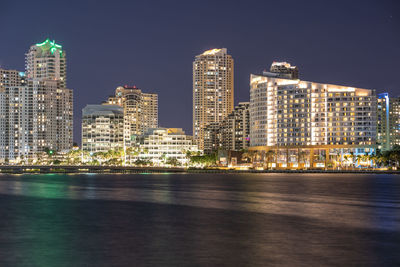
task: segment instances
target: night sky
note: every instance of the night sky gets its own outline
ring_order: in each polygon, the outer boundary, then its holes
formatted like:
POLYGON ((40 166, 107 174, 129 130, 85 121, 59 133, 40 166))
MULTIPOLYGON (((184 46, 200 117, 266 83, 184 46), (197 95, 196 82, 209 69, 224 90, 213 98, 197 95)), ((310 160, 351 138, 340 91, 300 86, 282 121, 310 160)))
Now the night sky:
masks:
POLYGON ((249 75, 269 68, 272 61, 287 61, 299 67, 301 79, 312 81, 375 89, 379 92, 388 92, 395 96, 400 95, 400 1, 377 0, 373 1, 301 1, 297 0, 273 1, 124 1, 24 1, 0 0, 0 67, 24 71, 24 55, 32 44, 44 41, 48 37, 61 44, 67 53, 67 86, 74 90, 75 141, 80 142, 80 125, 81 109, 87 104, 98 104, 114 93, 118 85, 135 85, 147 92, 159 93, 159 125, 165 127, 179 127, 192 134, 192 62, 195 56, 208 49, 226 47, 235 60, 235 103, 249 100, 249 75))

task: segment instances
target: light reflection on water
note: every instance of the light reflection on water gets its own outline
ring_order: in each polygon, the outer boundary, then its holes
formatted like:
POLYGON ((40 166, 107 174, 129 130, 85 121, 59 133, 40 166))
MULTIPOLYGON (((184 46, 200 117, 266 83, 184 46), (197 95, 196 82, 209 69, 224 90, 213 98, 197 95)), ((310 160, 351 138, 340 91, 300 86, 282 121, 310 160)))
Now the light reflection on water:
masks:
POLYGON ((276 264, 309 264, 328 265, 337 263, 366 265, 398 263, 400 258, 390 253, 400 248, 400 177, 392 175, 342 175, 338 177, 333 174, 206 174, 88 175, 0 175, 0 206, 9 220, 0 225, 0 235, 11 229, 16 236, 0 237, 0 251, 7 247, 2 241, 15 245, 14 253, 2 255, 6 263, 14 263, 22 253, 35 254, 31 260, 40 266, 48 260, 57 265, 67 264, 69 256, 76 257, 75 264, 88 263, 94 253, 105 261, 106 265, 121 265, 132 266, 131 262, 123 262, 124 256, 138 263, 148 263, 166 265, 185 265, 196 256, 199 264, 238 263, 263 266, 264 259, 276 264), (106 249, 106 257, 97 255, 95 247, 111 243, 115 245, 123 244, 120 253, 114 249, 106 249), (126 256, 124 247, 137 248, 138 243, 142 246, 134 256, 126 256), (82 245, 88 246, 89 255, 75 249, 83 238, 82 245), (161 255, 164 259, 155 258, 142 248, 151 248, 161 255), (34 245, 34 251, 26 252, 28 244, 34 245), (387 249, 383 252, 376 248, 376 244, 387 249), (361 257, 366 253, 372 253, 365 258, 361 257), (50 243, 56 244, 49 250, 50 243), (23 244, 17 245, 26 238, 23 244))

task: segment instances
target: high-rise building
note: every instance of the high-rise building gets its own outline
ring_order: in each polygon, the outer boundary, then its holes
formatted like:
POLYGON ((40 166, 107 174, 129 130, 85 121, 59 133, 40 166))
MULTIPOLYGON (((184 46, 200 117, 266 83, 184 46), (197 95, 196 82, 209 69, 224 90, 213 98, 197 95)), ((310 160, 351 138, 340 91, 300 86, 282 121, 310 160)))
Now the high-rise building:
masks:
POLYGON ((87 105, 82 111, 82 149, 91 153, 104 152, 121 148, 124 148, 123 132, 124 126, 124 115, 123 108, 117 105, 87 105))
POLYGON ((208 154, 215 152, 219 149, 230 151, 238 151, 249 148, 250 123, 249 102, 240 102, 228 116, 222 121, 218 123, 212 123, 207 125, 204 131, 204 152, 208 154))
POLYGON ((13 70, 0 69, 0 161, 16 161, 36 157, 37 153, 50 149, 60 151, 72 148, 73 114, 73 103, 72 90, 66 88, 66 77, 65 52, 60 45, 47 39, 45 42, 31 46, 26 56, 26 73, 13 70))
POLYGON ((31 46, 26 56, 26 74, 29 84, 37 93, 38 107, 38 152, 43 151, 48 148, 60 151, 72 148, 73 140, 73 91, 66 88, 66 54, 61 45, 57 44, 53 41, 46 39, 45 41, 31 46))
POLYGON ((227 115, 231 113, 234 107, 234 62, 232 57, 227 54, 227 48, 209 50, 195 57, 193 64, 193 136, 200 149, 204 150, 204 129, 208 124, 222 121, 227 115))
POLYGON ((44 42, 36 44, 31 46, 26 56, 26 75, 28 79, 53 80, 59 83, 58 88, 66 88, 66 52, 63 50, 61 45, 55 43, 55 41, 50 41, 50 39, 46 39, 44 42))
POLYGON ((304 81, 296 79, 287 79, 272 77, 264 73, 264 75, 251 75, 250 82, 250 146, 255 150, 259 149, 265 151, 271 149, 278 153, 277 160, 278 167, 294 166, 296 158, 302 153, 301 149, 307 149, 306 153, 311 153, 309 167, 327 166, 330 158, 342 153, 369 153, 374 150, 376 143, 376 98, 375 91, 366 89, 304 81), (314 152, 320 155, 314 157, 314 152), (279 156, 282 151, 283 157, 279 156))
POLYGON ((390 98, 390 138, 391 148, 396 145, 400 146, 400 96, 398 97, 390 98))
POLYGON ((115 96, 109 97, 107 104, 119 105, 119 106, 123 107, 124 113, 124 119, 125 123, 124 136, 125 142, 127 146, 131 146, 135 141, 136 137, 144 133, 149 129, 158 127, 158 95, 151 93, 143 93, 140 89, 135 86, 131 87, 127 86, 121 86, 116 89, 115 96))
POLYGON ((377 95, 377 105, 376 120, 377 118, 376 125, 376 141, 379 149, 384 150, 390 150, 391 144, 390 136, 391 138, 390 129, 391 129, 390 122, 390 113, 389 115, 390 107, 390 99, 388 93, 381 93, 377 95))
POLYGON ((24 73, 13 70, 0 69, 0 162, 10 161, 11 162, 29 158, 36 152, 36 138, 37 128, 35 123, 36 119, 36 114, 33 108, 35 101, 35 94, 32 88, 28 87, 26 81, 24 73))

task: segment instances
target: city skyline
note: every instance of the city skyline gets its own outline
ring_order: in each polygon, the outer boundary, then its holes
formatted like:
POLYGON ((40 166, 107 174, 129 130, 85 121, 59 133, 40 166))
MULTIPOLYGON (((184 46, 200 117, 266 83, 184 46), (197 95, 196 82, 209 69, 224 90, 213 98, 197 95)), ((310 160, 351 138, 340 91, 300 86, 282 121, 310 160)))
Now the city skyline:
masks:
MULTIPOLYGON (((226 5, 215 3, 210 15, 215 14, 226 8, 236 14, 243 12, 242 20, 249 21, 242 25, 230 16, 213 17, 205 24, 222 23, 211 31, 194 27, 199 32, 188 31, 191 15, 199 17, 206 7, 199 7, 196 11, 190 3, 182 4, 178 18, 170 18, 166 13, 174 7, 161 5, 150 11, 159 16, 153 21, 145 20, 148 25, 147 31, 122 18, 133 10, 135 19, 151 14, 147 4, 124 4, 109 10, 110 15, 106 16, 107 3, 99 3, 95 8, 92 2, 79 5, 75 3, 67 4, 65 11, 61 10, 56 14, 51 13, 56 9, 48 5, 38 5, 46 17, 33 19, 26 33, 17 37, 5 27, 2 37, 10 42, 1 42, 0 48, 8 53, 0 54, 0 64, 3 68, 23 70, 23 55, 31 44, 42 42, 47 38, 54 39, 64 47, 68 54, 68 86, 75 91, 74 140, 80 142, 80 110, 87 104, 99 103, 119 85, 134 85, 159 94, 160 104, 160 126, 173 127, 182 127, 189 135, 192 131, 192 107, 191 64, 195 56, 209 49, 226 47, 235 60, 235 106, 238 102, 250 100, 248 96, 250 73, 261 73, 273 61, 287 61, 299 67, 301 79, 327 83, 374 89, 378 92, 388 92, 393 96, 397 96, 396 64, 400 59, 400 55, 396 48, 400 42, 400 38, 394 31, 400 25, 395 10, 399 8, 394 2, 370 3, 348 3, 349 10, 342 10, 340 23, 332 23, 335 13, 346 5, 340 1, 323 6, 315 2, 310 11, 303 7, 300 12, 296 11, 297 4, 293 2, 282 14, 282 4, 272 3, 268 7, 271 13, 268 18, 257 19, 255 15, 268 5, 258 2, 259 10, 253 10, 251 3, 226 5), (82 7, 76 13, 77 22, 62 20, 68 12, 78 6, 82 7), (298 14, 309 16, 310 20, 294 24, 298 14), (255 41, 237 41, 254 35, 259 39, 255 41), (167 36, 161 32, 166 29, 176 29, 167 36), (237 32, 233 34, 228 26, 237 27, 237 32), (287 21, 277 22, 281 13, 287 21), (319 20, 323 12, 327 18, 325 22, 319 20), (114 27, 123 27, 120 32, 113 32, 114 27), (107 38, 96 35, 96 32, 106 34, 107 38), (82 23, 81 29, 76 29, 76 23, 82 23), (181 37, 180 33, 190 34, 190 37, 181 37), (169 21, 164 25, 159 24, 163 19, 169 21), (286 37, 280 32, 289 29, 286 37), (182 21, 189 22, 187 26, 180 25, 182 21), (92 26, 109 25, 100 29, 92 26), (359 24, 366 24, 360 31, 359 24), (358 29, 357 34, 352 34, 354 29, 358 29), (318 21, 320 25, 314 25, 313 21, 318 21), (290 29, 290 25, 296 25, 295 29, 290 29), (313 12, 320 9, 321 14, 313 12), (310 42, 303 41, 303 36, 310 42), (266 27, 270 24, 276 27, 266 27)), ((12 2, 4 2, 0 16, 3 27, 9 18, 18 11, 28 18, 32 16, 27 12, 36 9, 28 1, 26 11, 18 9, 12 2)), ((15 21, 15 27, 21 22, 15 21)))

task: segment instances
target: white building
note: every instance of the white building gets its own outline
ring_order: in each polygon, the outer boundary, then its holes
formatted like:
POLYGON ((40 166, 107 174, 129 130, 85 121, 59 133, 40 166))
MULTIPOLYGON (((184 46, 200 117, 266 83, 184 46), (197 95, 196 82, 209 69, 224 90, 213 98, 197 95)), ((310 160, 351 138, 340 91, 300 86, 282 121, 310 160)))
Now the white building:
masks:
POLYGON ((102 152, 124 148, 123 132, 124 118, 123 108, 117 105, 87 105, 82 111, 82 150, 87 151, 91 153, 102 152))
POLYGON ((344 86, 303 81, 298 79, 284 79, 265 73, 261 75, 251 75, 250 82, 250 146, 255 150, 273 150, 278 154, 283 153, 283 157, 277 156, 277 164, 282 167, 291 166, 292 161, 298 161, 292 165, 298 164, 299 155, 304 152, 309 154, 311 159, 308 164, 314 168, 313 161, 320 161, 317 166, 322 166, 327 164, 331 156, 347 153, 371 153, 376 145, 376 98, 375 91, 371 90, 344 86), (314 157, 314 152, 320 155, 314 157), (308 151, 299 151, 303 149, 308 151))
POLYGON ((36 94, 34 90, 27 85, 24 73, 13 70, 0 69, 0 162, 12 162, 17 161, 31 157, 36 153, 37 141, 37 125, 35 124, 36 114, 33 108, 36 102, 36 94))
POLYGON ((140 151, 138 158, 150 161, 157 165, 164 165, 170 159, 176 159, 179 163, 183 165, 188 163, 187 152, 190 151, 195 153, 199 152, 198 151, 197 145, 194 145, 191 136, 185 135, 185 133, 182 129, 178 128, 157 128, 148 130, 148 132, 138 138, 138 144, 140 147, 140 151))
POLYGON ((30 158, 35 158, 38 153, 50 149, 61 151, 72 148, 73 140, 73 95, 72 90, 65 88, 66 80, 66 63, 65 52, 60 45, 47 39, 45 42, 31 46, 26 56, 26 74, 15 70, 0 69, 0 162, 16 162, 30 158))

